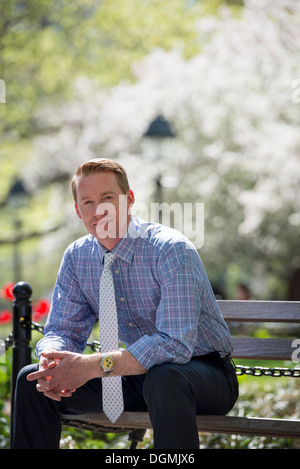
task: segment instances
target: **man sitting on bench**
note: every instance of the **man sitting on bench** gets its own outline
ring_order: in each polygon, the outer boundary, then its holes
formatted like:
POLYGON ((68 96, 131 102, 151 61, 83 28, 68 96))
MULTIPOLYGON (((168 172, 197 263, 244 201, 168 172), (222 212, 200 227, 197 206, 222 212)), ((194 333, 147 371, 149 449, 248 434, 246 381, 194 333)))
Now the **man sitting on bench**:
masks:
POLYGON ((56 281, 51 308, 45 328, 45 334, 35 348, 39 363, 22 368, 18 377, 15 396, 13 448, 59 448, 62 414, 72 414, 105 412, 111 421, 115 422, 123 411, 148 411, 153 428, 155 449, 195 449, 200 447, 195 414, 213 414, 224 415, 231 410, 238 396, 238 385, 235 370, 230 361, 232 346, 229 331, 221 315, 206 273, 196 249, 181 233, 161 225, 132 218, 129 212, 135 200, 124 169, 117 163, 107 159, 98 159, 85 162, 79 166, 72 181, 72 188, 76 213, 82 220, 89 234, 77 240, 66 249, 56 281), (88 339, 95 323, 99 319, 101 353, 83 354, 88 339), (127 349, 119 349, 118 344, 119 338, 127 349))

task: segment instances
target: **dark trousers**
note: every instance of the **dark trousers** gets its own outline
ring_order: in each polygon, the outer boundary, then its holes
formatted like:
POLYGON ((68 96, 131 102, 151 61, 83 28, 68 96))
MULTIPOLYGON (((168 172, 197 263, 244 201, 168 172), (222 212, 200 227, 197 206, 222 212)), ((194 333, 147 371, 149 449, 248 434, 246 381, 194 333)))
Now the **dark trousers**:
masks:
MULTIPOLYGON (((229 360, 223 360, 215 353, 202 357, 193 358, 188 364, 165 364, 154 366, 144 375, 123 377, 124 411, 148 411, 153 426, 154 444, 155 449, 199 449, 199 440, 195 415, 199 414, 224 415, 231 410, 238 396, 238 385, 234 368, 229 360)), ((37 369, 37 365, 29 365, 21 370, 18 377, 15 397, 13 449, 58 449, 61 433, 61 414, 97 413, 102 411, 101 384, 101 377, 89 381, 75 392, 71 398, 62 398, 61 402, 54 401, 37 392, 35 386, 37 382, 27 382, 26 375, 37 369)))

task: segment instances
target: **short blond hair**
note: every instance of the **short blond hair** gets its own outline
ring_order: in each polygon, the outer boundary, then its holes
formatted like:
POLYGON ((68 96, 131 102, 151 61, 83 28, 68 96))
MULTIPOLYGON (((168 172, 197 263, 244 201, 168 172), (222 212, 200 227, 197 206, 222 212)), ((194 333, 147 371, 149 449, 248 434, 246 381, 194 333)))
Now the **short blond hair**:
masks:
POLYGON ((94 172, 110 171, 114 173, 117 181, 125 195, 130 189, 130 188, 126 172, 124 168, 118 163, 112 160, 104 158, 99 158, 97 159, 92 159, 84 162, 80 165, 78 167, 71 182, 72 195, 76 203, 77 192, 76 194, 76 178, 81 176, 90 174, 94 172))

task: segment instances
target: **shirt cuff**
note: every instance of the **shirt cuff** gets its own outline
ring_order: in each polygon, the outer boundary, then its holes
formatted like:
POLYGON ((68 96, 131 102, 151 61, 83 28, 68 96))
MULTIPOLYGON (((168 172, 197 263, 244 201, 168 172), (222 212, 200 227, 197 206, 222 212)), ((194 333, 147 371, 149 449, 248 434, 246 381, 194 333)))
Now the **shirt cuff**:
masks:
POLYGON ((158 334, 154 334, 151 336, 145 335, 133 344, 128 347, 127 349, 145 369, 149 370, 152 366, 168 362, 171 363, 187 363, 190 359, 190 355, 187 349, 184 346, 184 351, 174 347, 172 344, 172 339, 163 337, 158 334))
POLYGON ((54 349, 58 351, 61 351, 66 350, 66 346, 63 340, 51 338, 52 339, 42 338, 37 344, 35 348, 35 354, 38 359, 40 358, 41 353, 47 349, 54 349))

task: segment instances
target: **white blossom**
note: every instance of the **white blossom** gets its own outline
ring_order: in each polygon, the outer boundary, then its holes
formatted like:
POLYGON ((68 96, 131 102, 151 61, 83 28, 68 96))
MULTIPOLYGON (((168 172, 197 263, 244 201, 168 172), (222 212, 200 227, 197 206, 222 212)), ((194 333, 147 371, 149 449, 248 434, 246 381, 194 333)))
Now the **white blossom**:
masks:
MULTIPOLYGON (((51 111, 40 110, 41 125, 49 125, 54 128, 52 133, 40 136, 36 141, 35 167, 37 180, 42 175, 46 158, 49 172, 73 172, 78 163, 91 157, 102 156, 115 158, 124 163, 142 201, 149 199, 152 181, 159 170, 180 180, 176 197, 183 203, 182 197, 191 197, 207 204, 212 212, 208 215, 216 221, 216 225, 223 228, 222 218, 229 220, 240 213, 242 219, 232 222, 232 237, 263 236, 257 231, 268 217, 273 216, 276 222, 294 229, 299 228, 300 143, 299 139, 300 105, 296 100, 300 80, 300 3, 292 0, 246 0, 240 16, 234 17, 229 8, 221 7, 218 17, 209 16, 199 20, 196 26, 203 49, 200 54, 186 61, 179 49, 168 52, 161 49, 154 50, 140 62, 133 65, 136 80, 133 84, 125 81, 108 90, 103 90, 85 77, 74 83, 78 93, 75 102, 66 103, 51 111), (164 161, 151 161, 142 151, 143 134, 149 123, 158 114, 162 114, 173 124, 177 134, 178 149, 164 161), (227 184, 227 201, 220 188, 227 184), (235 201, 237 205, 230 206, 229 201, 235 201)), ((264 235, 272 251, 274 237, 266 227, 264 235)), ((209 246, 219 250, 223 241, 217 240, 209 246)), ((215 239, 215 232, 206 232, 206 240, 215 239)), ((277 239, 277 243, 284 243, 284 239, 277 239)))

